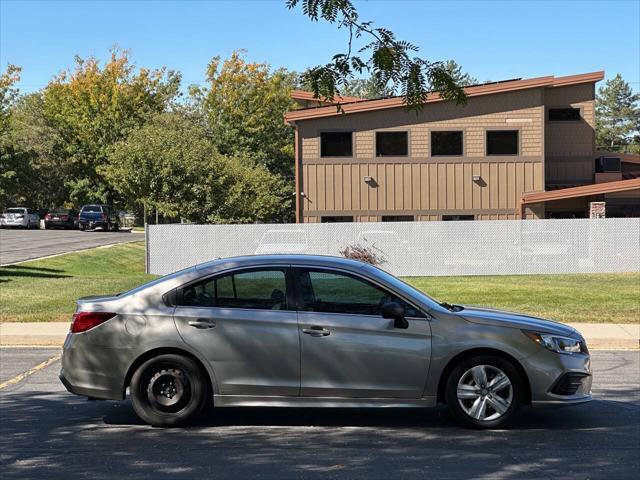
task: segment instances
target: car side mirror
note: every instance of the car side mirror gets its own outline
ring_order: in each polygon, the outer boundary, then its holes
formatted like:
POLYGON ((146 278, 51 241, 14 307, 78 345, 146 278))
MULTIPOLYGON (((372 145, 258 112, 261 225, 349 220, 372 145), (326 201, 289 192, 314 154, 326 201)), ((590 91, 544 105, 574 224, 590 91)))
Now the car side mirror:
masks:
POLYGON ((396 302, 388 302, 382 306, 382 317, 386 319, 394 319, 394 328, 407 329, 409 325, 405 317, 405 311, 403 306, 396 302))

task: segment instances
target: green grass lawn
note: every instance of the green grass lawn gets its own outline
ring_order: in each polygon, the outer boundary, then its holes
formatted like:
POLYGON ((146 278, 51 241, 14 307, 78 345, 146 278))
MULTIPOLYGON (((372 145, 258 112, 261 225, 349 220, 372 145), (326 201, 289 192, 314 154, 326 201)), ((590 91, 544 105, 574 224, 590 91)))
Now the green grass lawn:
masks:
MULTIPOLYGON (((640 317, 640 273, 627 274, 599 274, 457 277, 411 277, 406 280, 438 299, 452 303, 488 306, 523 312, 565 322, 604 322, 627 323, 638 322, 640 317)), ((82 296, 123 292, 155 277, 144 273, 144 245, 139 242, 105 248, 101 248, 0 268, 0 320, 25 322, 40 321, 66 321, 70 319, 75 307, 75 299, 82 296)))
POLYGON ((503 276, 431 277, 412 277, 403 279, 437 299, 452 303, 492 307, 531 314, 546 318, 563 322, 612 323, 640 323, 640 273, 621 273, 615 274, 516 275, 503 276))
POLYGON ((100 248, 23 263, 19 265, 0 267, 0 320, 25 322, 42 321, 69 321, 75 308, 75 300, 82 296, 113 293, 118 293, 130 289, 155 277, 144 273, 144 244, 140 242, 100 248))

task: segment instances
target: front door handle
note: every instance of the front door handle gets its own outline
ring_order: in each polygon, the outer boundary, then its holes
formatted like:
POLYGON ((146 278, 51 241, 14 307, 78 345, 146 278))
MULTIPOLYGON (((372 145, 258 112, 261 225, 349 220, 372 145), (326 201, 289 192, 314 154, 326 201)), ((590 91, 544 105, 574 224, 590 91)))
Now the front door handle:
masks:
POLYGON ((320 326, 310 326, 312 327, 303 329, 303 333, 308 334, 315 337, 326 336, 330 335, 330 331, 320 326))
POLYGON ((206 319, 196 319, 198 320, 189 321, 188 324, 193 327, 200 329, 209 329, 215 327, 216 325, 215 321, 206 319))

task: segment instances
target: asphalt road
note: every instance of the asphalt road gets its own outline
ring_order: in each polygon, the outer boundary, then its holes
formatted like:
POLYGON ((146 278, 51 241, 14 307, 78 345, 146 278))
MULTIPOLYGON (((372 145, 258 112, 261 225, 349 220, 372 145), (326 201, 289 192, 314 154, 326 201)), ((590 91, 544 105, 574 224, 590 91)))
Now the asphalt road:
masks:
MULTIPOLYGON (((386 409, 360 410, 245 408, 210 410, 191 428, 157 429, 142 424, 134 414, 130 402, 91 401, 66 393, 57 379, 60 362, 56 362, 21 381, 0 390, 0 476, 4 479, 91 478, 95 480, 117 478, 198 478, 233 479, 256 478, 271 479, 300 478, 432 479, 437 478, 582 478, 633 478, 640 467, 640 352, 602 352, 593 353, 595 401, 581 406, 557 409, 523 409, 508 430, 476 431, 456 427, 442 408, 411 410, 386 409)), ((59 353, 56 349, 4 349, 0 351, 0 384, 59 353)))
POLYGON ((46 256, 64 253, 101 246, 127 242, 144 240, 144 233, 120 232, 103 232, 99 231, 85 232, 77 230, 26 230, 0 229, 0 265, 14 263, 46 256))

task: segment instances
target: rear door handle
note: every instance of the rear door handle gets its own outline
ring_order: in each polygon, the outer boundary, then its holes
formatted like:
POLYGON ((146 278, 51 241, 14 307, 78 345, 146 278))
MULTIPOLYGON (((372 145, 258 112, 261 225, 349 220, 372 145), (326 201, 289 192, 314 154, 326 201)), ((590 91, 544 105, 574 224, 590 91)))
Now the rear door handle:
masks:
POLYGON ((189 321, 188 324, 193 327, 200 329, 209 329, 215 327, 216 325, 215 321, 206 319, 196 319, 198 320, 189 321))
POLYGON ((310 326, 312 327, 303 329, 303 333, 308 334, 315 337, 326 336, 330 335, 330 331, 320 326, 310 326))

